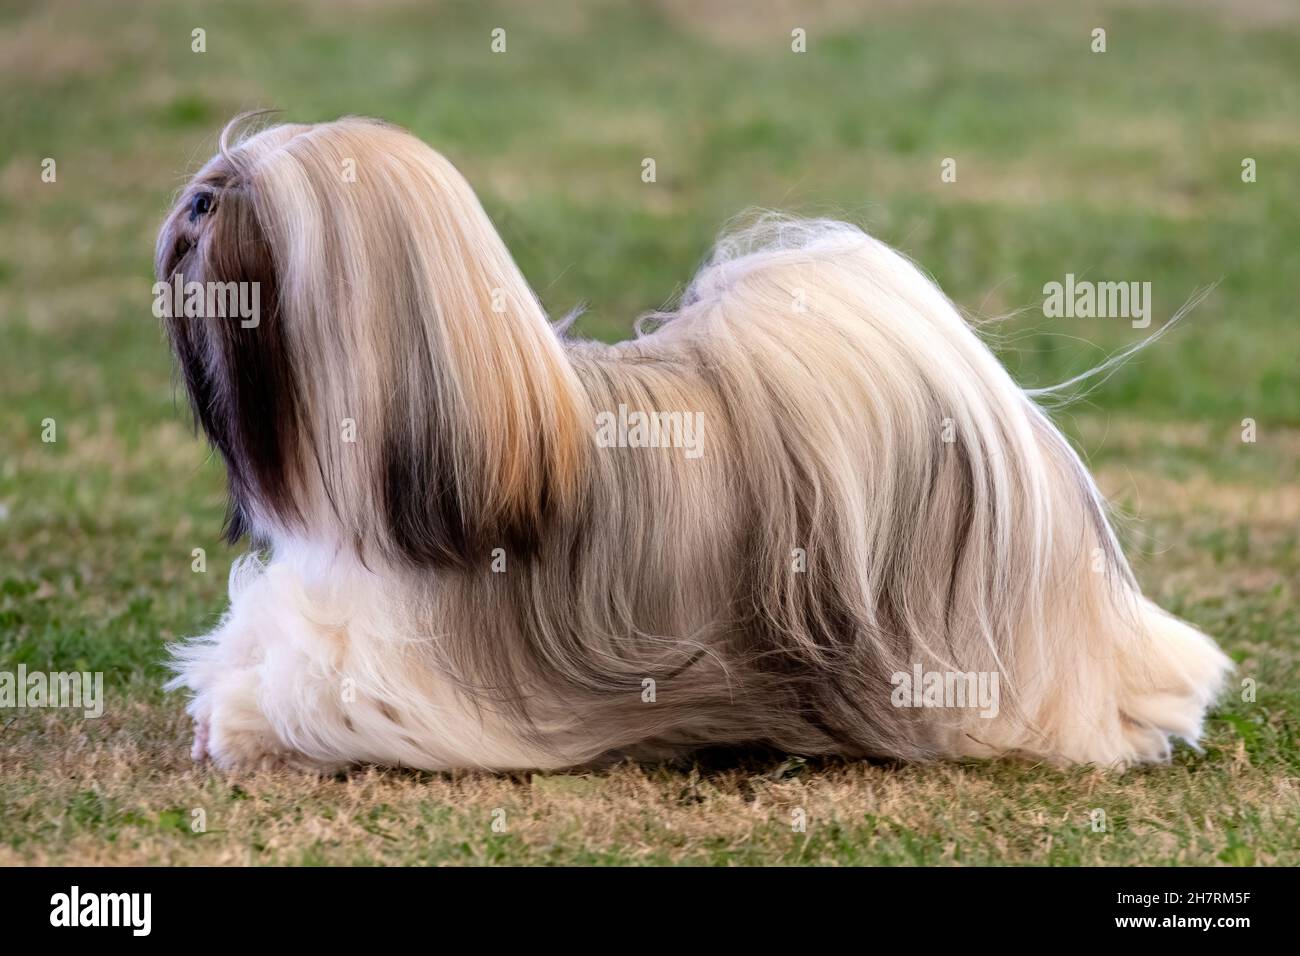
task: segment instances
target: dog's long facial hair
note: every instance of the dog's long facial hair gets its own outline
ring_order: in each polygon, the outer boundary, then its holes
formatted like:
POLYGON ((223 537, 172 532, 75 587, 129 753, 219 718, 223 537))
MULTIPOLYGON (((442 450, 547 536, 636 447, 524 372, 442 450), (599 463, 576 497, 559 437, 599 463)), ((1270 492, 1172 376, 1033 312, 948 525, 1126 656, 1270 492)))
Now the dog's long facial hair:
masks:
POLYGON ((331 768, 366 761, 424 767, 564 767, 624 755, 657 759, 707 745, 763 744, 798 753, 923 758, 1007 753, 1116 765, 1167 758, 1171 736, 1194 741, 1227 667, 1213 642, 1141 598, 1089 475, 1072 449, 931 282, 903 257, 850 225, 772 220, 723 241, 673 313, 651 316, 652 330, 616 347, 570 340, 552 326, 465 181, 445 159, 408 133, 375 121, 352 119, 314 126, 281 125, 229 142, 184 191, 158 238, 158 278, 259 284, 260 321, 169 317, 166 325, 196 418, 229 470, 231 540, 248 533, 261 550, 232 571, 231 607, 218 630, 176 650, 176 685, 192 690, 197 752, 230 769, 281 763, 331 768), (684 413, 702 424, 696 455, 677 447, 602 447, 596 417, 620 410, 684 413), (924 673, 997 676, 995 705, 933 706, 905 683, 924 673))

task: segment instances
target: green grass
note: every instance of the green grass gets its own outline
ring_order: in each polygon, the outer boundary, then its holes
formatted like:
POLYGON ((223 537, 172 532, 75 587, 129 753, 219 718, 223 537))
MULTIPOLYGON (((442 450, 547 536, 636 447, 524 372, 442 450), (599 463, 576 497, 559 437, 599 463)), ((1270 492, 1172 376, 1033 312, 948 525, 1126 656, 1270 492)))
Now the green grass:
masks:
POLYGON ((1073 3, 1049 14, 1030 4, 885 3, 869 17, 833 0, 798 14, 726 15, 731 5, 380 3, 65 3, 0 5, 0 669, 103 670, 110 699, 104 718, 84 722, 59 712, 0 711, 0 862, 461 863, 1300 863, 1300 695, 1295 680, 1300 634, 1300 385, 1295 276, 1300 275, 1300 16, 1275 3, 1073 3), (223 476, 189 429, 150 302, 152 239, 168 202, 234 112, 276 106, 296 121, 367 112, 408 126, 463 168, 545 303, 557 315, 585 301, 581 332, 608 339, 627 336, 634 316, 672 300, 726 221, 751 206, 852 218, 915 257, 972 317, 1012 316, 992 330, 1001 355, 1025 384, 1060 381, 1142 334, 1123 321, 1044 319, 1042 284, 1074 275, 1152 282, 1157 324, 1201 285, 1220 284, 1183 326, 1060 417, 1127 518, 1121 531, 1148 592, 1220 639, 1258 690, 1252 703, 1235 690, 1209 725, 1204 753, 1180 750, 1172 767, 1111 774, 1000 762, 924 767, 748 759, 575 775, 443 776, 372 770, 321 782, 269 774, 235 782, 190 765, 181 701, 160 691, 164 642, 209 628, 224 605, 224 576, 235 553, 219 544, 223 476), (1093 26, 1108 29, 1108 52, 1088 51, 1093 26), (808 30, 808 53, 790 53, 792 27, 808 30), (507 29, 507 53, 489 52, 490 29, 507 29), (57 159, 57 183, 40 182, 42 158, 57 159), (1258 161, 1258 182, 1240 181, 1244 156, 1258 161), (957 182, 939 181, 943 158, 957 159, 957 182), (656 159, 658 182, 640 181, 642 158, 656 159), (207 30, 207 53, 190 52, 193 28, 207 30), (191 549, 206 549, 207 572, 191 571, 191 549), (1243 418, 1256 420, 1258 441, 1240 441, 1243 418), (57 442, 40 441, 45 418, 56 420, 57 442), (806 833, 791 829, 793 810, 807 813, 806 833))

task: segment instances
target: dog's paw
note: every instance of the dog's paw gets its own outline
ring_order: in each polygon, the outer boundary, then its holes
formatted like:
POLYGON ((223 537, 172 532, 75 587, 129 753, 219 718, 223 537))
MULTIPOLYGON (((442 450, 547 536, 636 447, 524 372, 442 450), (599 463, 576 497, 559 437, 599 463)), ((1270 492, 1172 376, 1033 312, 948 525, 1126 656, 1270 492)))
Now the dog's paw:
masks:
POLYGON ((295 734, 310 734, 309 727, 291 723, 288 729, 278 726, 267 714, 279 713, 284 718, 284 702, 267 698, 269 691, 257 662, 250 666, 231 666, 223 661, 212 662, 205 659, 183 670, 172 686, 189 688, 193 695, 186 709, 193 722, 193 736, 190 754, 195 763, 206 763, 225 773, 246 773, 281 769, 315 773, 335 772, 346 765, 337 762, 329 763, 303 753, 292 742, 295 734))
POLYGON ((262 652, 251 641, 226 640, 200 643, 188 650, 169 689, 186 688, 193 694, 187 709, 193 721, 192 759, 198 763, 209 763, 220 771, 233 773, 308 766, 309 762, 294 751, 276 730, 263 707, 263 698, 266 691, 261 670, 262 652))
POLYGON ((206 762, 209 758, 208 744, 210 723, 207 717, 195 718, 193 730, 194 734, 191 750, 191 757, 194 762, 199 763, 206 762))
POLYGON ((197 759, 206 758, 218 769, 226 773, 235 774, 282 770, 319 772, 324 769, 313 761, 283 744, 265 720, 253 721, 248 714, 222 714, 218 709, 208 721, 196 721, 194 753, 197 759))
POLYGON ((212 708, 209 716, 195 719, 195 738, 192 752, 196 760, 206 760, 223 773, 234 775, 262 772, 283 771, 321 775, 339 771, 343 765, 316 760, 287 745, 276 733, 259 709, 244 706, 238 701, 226 701, 212 708))
POLYGON ((315 769, 312 762, 289 747, 279 737, 259 705, 258 698, 259 679, 255 669, 233 671, 202 689, 189 706, 194 723, 194 737, 190 756, 197 762, 209 762, 224 773, 239 773, 285 769, 315 769))

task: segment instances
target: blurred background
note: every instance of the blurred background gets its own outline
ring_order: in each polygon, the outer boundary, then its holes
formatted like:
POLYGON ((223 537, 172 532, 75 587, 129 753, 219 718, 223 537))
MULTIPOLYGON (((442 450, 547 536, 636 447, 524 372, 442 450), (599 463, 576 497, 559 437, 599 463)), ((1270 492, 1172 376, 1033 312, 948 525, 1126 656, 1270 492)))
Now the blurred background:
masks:
POLYGON ((222 124, 239 111, 270 107, 301 123, 367 113, 408 127, 460 166, 553 316, 585 303, 578 333, 606 339, 626 337, 637 314, 671 303, 729 219, 755 206, 852 220, 915 258, 973 320, 1010 315, 988 334, 1022 384, 1055 384, 1153 330, 1199 287, 1218 281, 1217 290, 1175 331, 1059 417, 1121 509, 1140 575, 1158 599, 1224 639, 1237 656, 1295 675, 1300 438, 1300 289, 1300 4, 1287 0, 887 2, 533 2, 0 0, 0 662, 103 670, 143 708, 158 708, 157 741, 184 736, 178 702, 159 694, 163 640, 209 628, 222 607, 230 550, 221 545, 222 471, 192 434, 158 323, 150 314, 153 238, 172 195, 214 150, 222 124), (1042 287, 1065 277, 1152 283, 1153 328, 1135 331, 1125 319, 1045 319, 1042 287), (1257 422, 1259 442, 1242 443, 1244 418, 1257 422), (642 182, 642 159, 655 159, 656 183, 642 182), (205 549, 207 572, 193 572, 192 549, 205 549), (956 160, 956 182, 940 180, 944 159, 956 160), (1256 182, 1242 182, 1243 159, 1255 160, 1256 182), (793 30, 805 31, 806 53, 792 52, 793 30), (1106 30, 1106 52, 1093 52, 1095 28, 1106 30), (53 419, 58 441, 42 442, 43 422, 53 419), (505 52, 492 52, 494 29, 504 29, 505 52), (44 160, 55 160, 56 181, 42 181, 44 160))

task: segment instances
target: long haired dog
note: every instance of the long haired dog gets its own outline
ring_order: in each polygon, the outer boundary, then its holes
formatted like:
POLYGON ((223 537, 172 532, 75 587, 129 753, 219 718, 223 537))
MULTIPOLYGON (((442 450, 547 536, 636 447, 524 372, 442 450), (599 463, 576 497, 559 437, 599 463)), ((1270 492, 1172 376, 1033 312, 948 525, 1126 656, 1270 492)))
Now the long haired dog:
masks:
POLYGON ((725 240, 670 314, 658 314, 635 340, 612 346, 571 340, 551 324, 467 183, 447 160, 407 132, 373 120, 347 119, 327 124, 276 126, 223 145, 184 192, 159 235, 156 264, 160 281, 258 284, 261 320, 170 315, 165 322, 196 417, 229 471, 229 539, 248 533, 262 550, 237 562, 221 626, 175 651, 175 686, 191 690, 196 754, 230 770, 282 765, 326 769, 364 762, 425 768, 560 768, 620 757, 661 760, 707 745, 765 745, 796 753, 917 759, 1002 754, 1113 766, 1168 759, 1172 736, 1194 742, 1229 664, 1211 640, 1142 597, 1105 515, 1099 491, 1070 445, 929 280, 903 256, 848 224, 787 221, 725 240))

